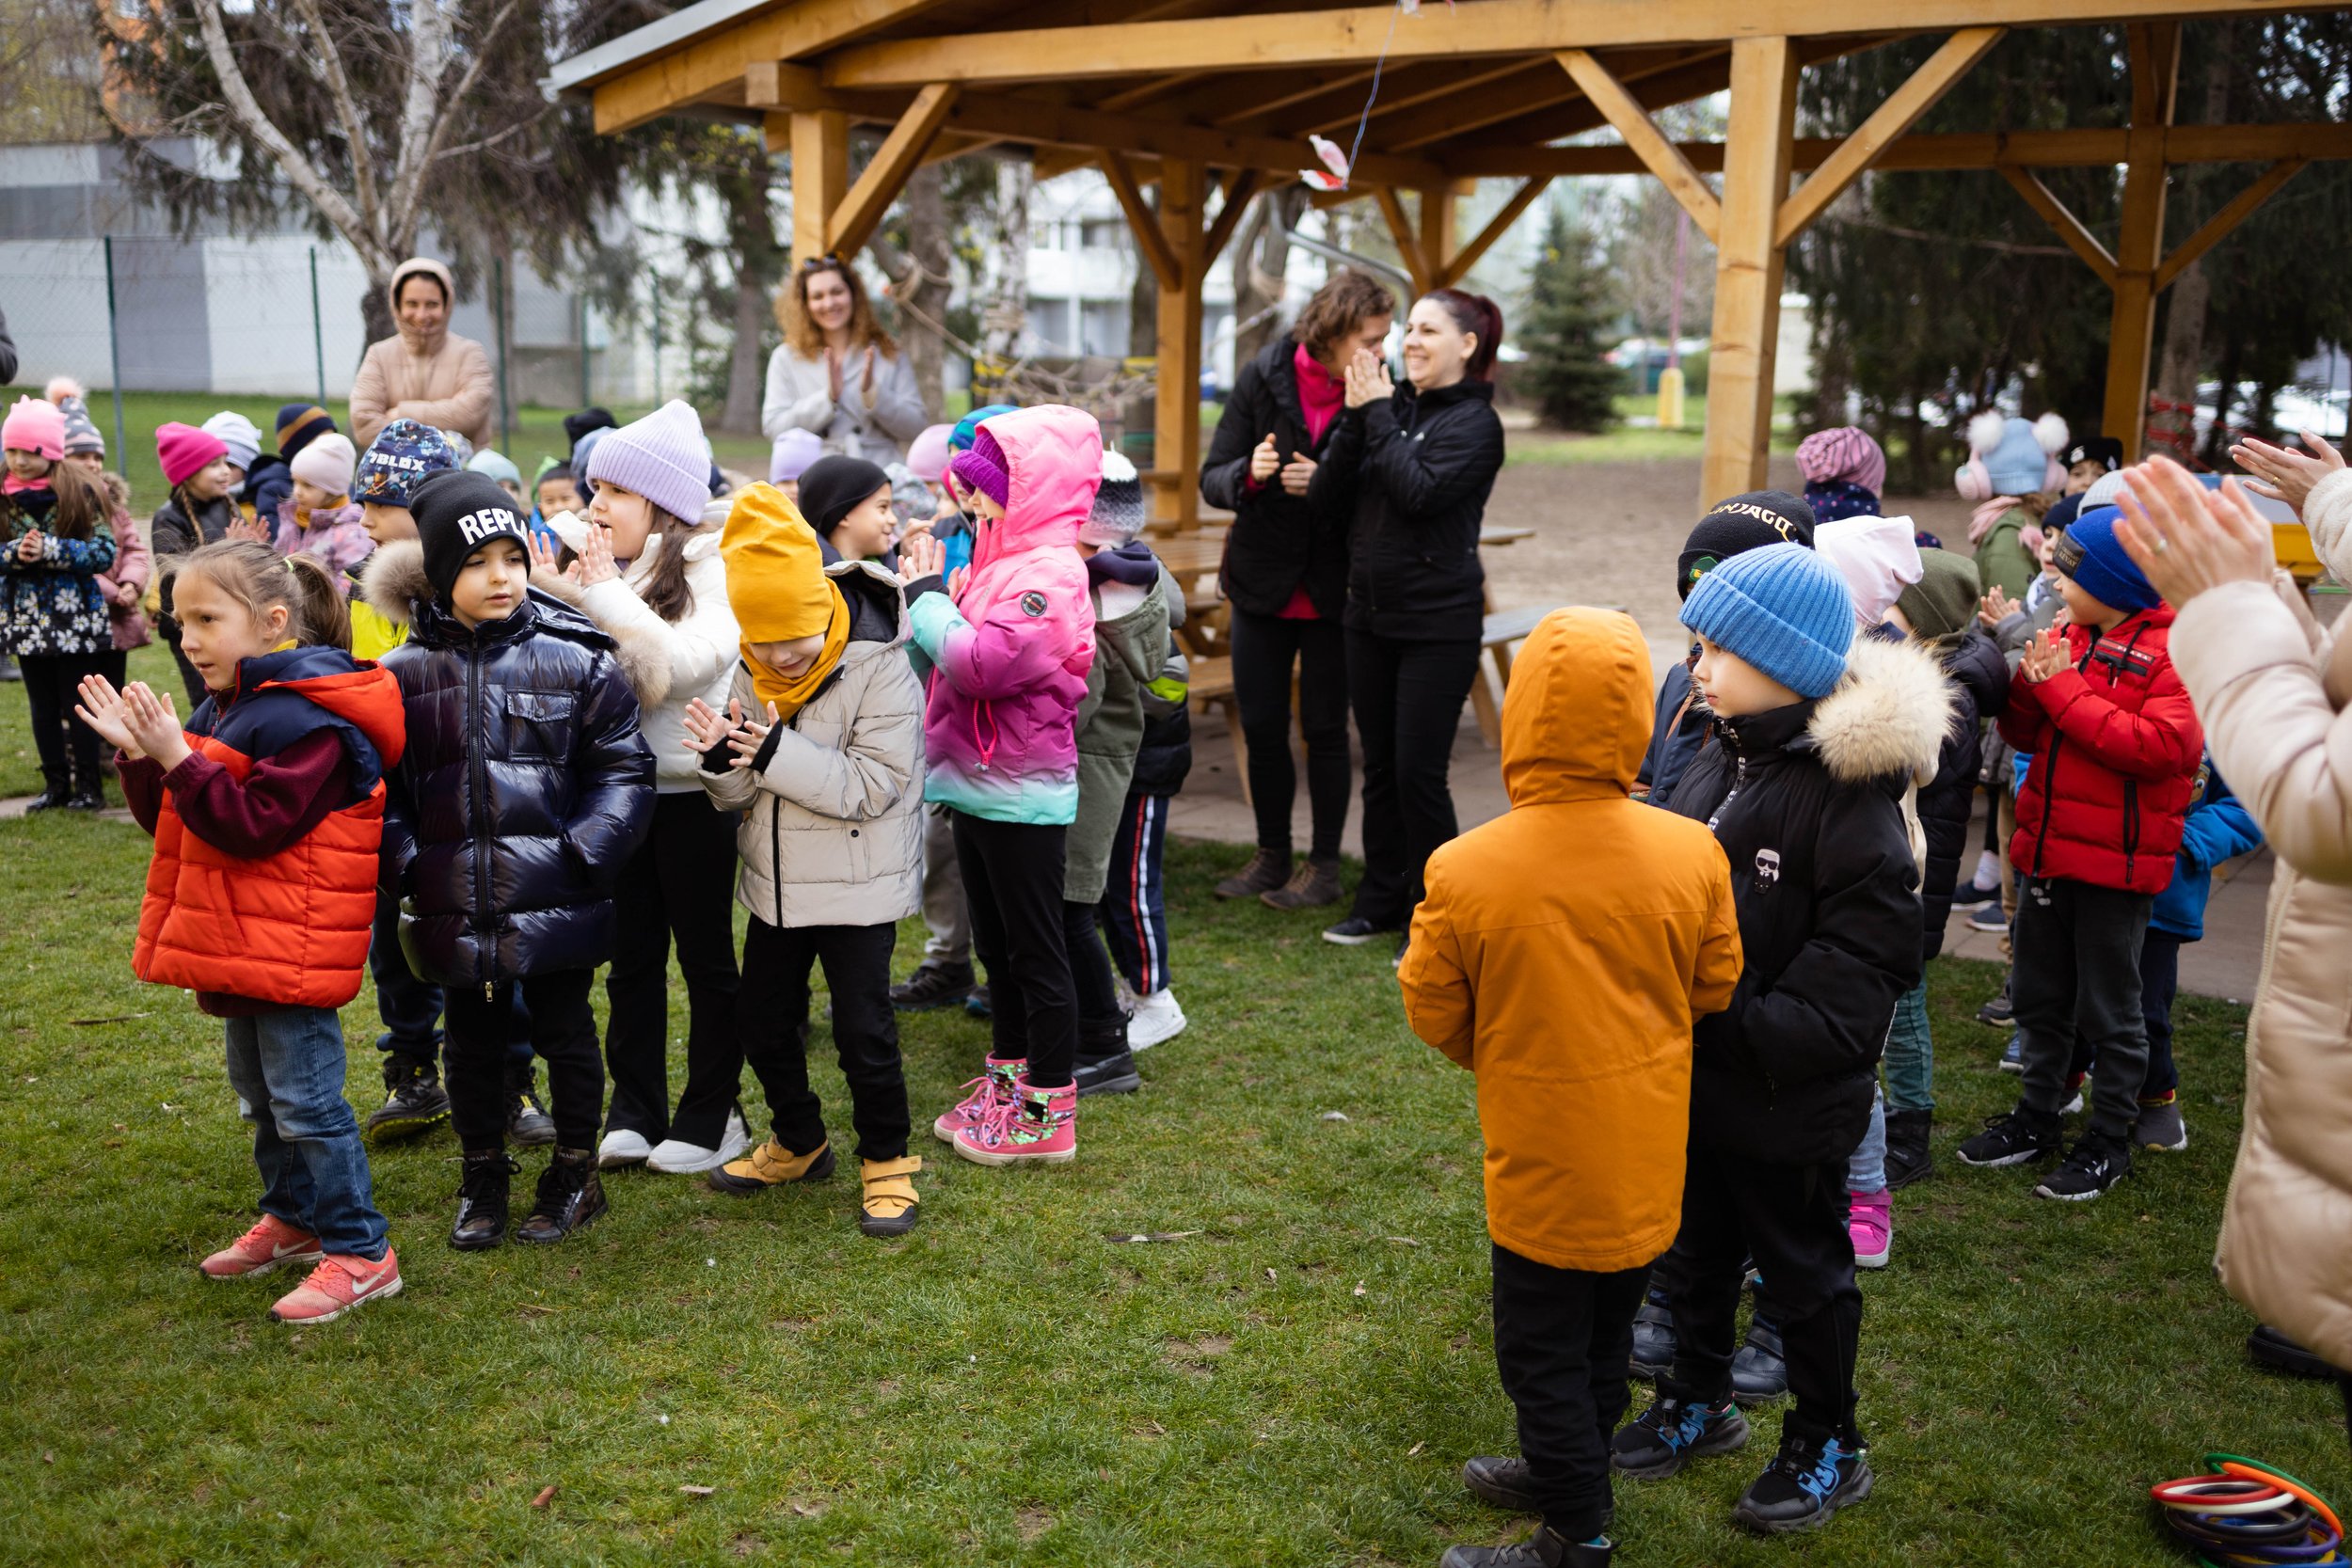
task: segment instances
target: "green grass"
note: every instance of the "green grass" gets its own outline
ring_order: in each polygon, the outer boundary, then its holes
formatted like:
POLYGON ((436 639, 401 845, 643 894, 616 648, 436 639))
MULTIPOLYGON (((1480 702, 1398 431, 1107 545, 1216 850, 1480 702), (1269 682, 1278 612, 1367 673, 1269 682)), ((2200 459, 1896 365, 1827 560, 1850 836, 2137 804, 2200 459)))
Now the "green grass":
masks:
MULTIPOLYGON (((1551 428, 1512 432, 1508 444, 1508 462, 1551 465, 1700 459, 1704 451, 1707 399, 1703 394, 1685 396, 1684 428, 1674 430, 1632 426, 1622 421, 1637 417, 1655 418, 1657 396, 1650 394, 1622 394, 1613 400, 1620 423, 1598 435, 1566 434, 1551 428)), ((1774 452, 1793 451, 1797 437, 1785 408, 1774 422, 1772 448, 1774 452)))
MULTIPOLYGON (((272 1286, 206 1283, 192 1263, 244 1226, 255 1179, 219 1063, 218 1026, 128 972, 146 841, 133 827, 57 814, 0 828, 0 1381, 7 1560, 30 1563, 848 1561, 901 1564, 1429 1564, 1450 1541, 1512 1539, 1526 1526, 1470 1501, 1454 1474, 1466 1455, 1513 1450, 1513 1419, 1493 1370, 1472 1082, 1405 1032, 1385 952, 1328 947, 1306 922, 1208 895, 1240 849, 1172 846, 1169 879, 1177 982, 1193 1027, 1146 1057, 1142 1095, 1087 1106, 1082 1159, 1055 1172, 997 1172, 932 1156, 920 1230, 888 1244, 854 1233, 849 1180, 742 1201, 641 1172, 612 1180, 611 1215, 564 1246, 461 1257, 442 1245, 456 1173, 447 1133, 380 1154, 373 1170, 409 1287, 345 1323, 293 1334, 263 1319, 272 1286), (1111 1243, 1132 1231, 1197 1232, 1164 1245, 1111 1243)), ((2014 1092, 1992 1066, 2000 1037, 1965 1021, 1998 981, 1990 966, 1940 961, 1933 974, 1943 1170, 1899 1198, 1895 1266, 1867 1277, 1860 1405, 1881 1478, 1877 1495, 1811 1542, 1756 1543, 1725 1522, 1778 1431, 1767 1413, 1751 1451, 1665 1482, 1620 1484, 1617 1531, 1629 1564, 2166 1563, 2143 1490, 2216 1447, 2256 1454, 2352 1499, 2334 1391, 2250 1371, 2239 1347, 2251 1320, 2215 1285, 2208 1259, 2237 1129, 2243 1009, 2184 999, 2180 1047, 2194 1141, 2092 1206, 2037 1203, 2026 1173, 1963 1171, 1948 1146, 2014 1092)), ((946 1103, 984 1050, 983 1028, 959 1015, 912 1018, 903 1034, 918 1119, 946 1103)), ((0 790, 28 789, 22 700, 0 688, 0 790)), ((346 1011, 355 1103, 379 1094, 367 995, 346 1011)), ((839 1137, 848 1108, 818 1024, 818 1084, 839 1137)))

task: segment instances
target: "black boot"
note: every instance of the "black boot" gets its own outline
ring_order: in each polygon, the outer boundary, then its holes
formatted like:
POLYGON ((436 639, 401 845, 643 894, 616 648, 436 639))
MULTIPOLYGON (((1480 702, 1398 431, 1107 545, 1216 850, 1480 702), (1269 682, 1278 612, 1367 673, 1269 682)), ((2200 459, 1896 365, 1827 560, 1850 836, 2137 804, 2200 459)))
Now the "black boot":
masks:
POLYGON ((556 1131, 552 1119, 535 1095, 535 1076, 528 1066, 516 1073, 509 1074, 507 1137, 517 1147, 530 1148, 552 1146, 556 1141, 556 1131))
POLYGON ((1930 1141, 1933 1112, 1927 1110, 1889 1110, 1885 1114, 1886 1150, 1884 1161, 1888 1190, 1900 1189, 1934 1172, 1930 1141))
POLYGON ((1525 1541, 1499 1547, 1459 1545, 1450 1548, 1440 1560, 1439 1568, 1608 1568, 1613 1558, 1613 1544, 1605 1542, 1599 1544, 1571 1542, 1546 1525, 1525 1541))
POLYGON ((432 1060, 388 1054, 383 1068, 388 1095, 384 1104, 369 1117, 363 1134, 369 1143, 409 1137, 450 1117, 450 1102, 432 1060))
POLYGON ((1634 1319, 1630 1370, 1638 1380, 1652 1381, 1670 1372, 1677 1350, 1677 1333, 1665 1291, 1653 1284, 1634 1319))
POLYGON ((1116 1015, 1106 1021, 1081 1021, 1073 1080, 1080 1097, 1103 1094, 1135 1093, 1142 1085, 1135 1059, 1127 1044, 1127 1020, 1116 1015))
POLYGON ((608 1208, 599 1179, 595 1149, 558 1148, 539 1181, 533 1211, 516 1230, 517 1240, 532 1243, 556 1243, 589 1224, 608 1208))
POLYGON ((506 1238, 509 1220, 510 1177, 519 1169, 501 1148, 466 1152, 464 1156, 457 1213, 450 1236, 450 1244, 457 1250, 485 1250, 501 1245, 506 1238))

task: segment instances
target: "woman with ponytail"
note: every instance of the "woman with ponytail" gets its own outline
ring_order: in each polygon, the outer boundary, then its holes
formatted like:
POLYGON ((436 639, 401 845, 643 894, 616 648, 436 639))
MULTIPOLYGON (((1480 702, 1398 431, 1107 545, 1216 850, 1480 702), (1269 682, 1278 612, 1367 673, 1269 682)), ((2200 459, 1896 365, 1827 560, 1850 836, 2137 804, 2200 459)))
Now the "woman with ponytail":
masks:
POLYGON ((1365 868, 1350 917, 1325 930, 1327 942, 1357 946, 1406 929, 1422 889, 1422 869, 1430 853, 1458 832, 1448 780, 1449 755, 1478 666, 1484 625, 1484 578, 1478 549, 1484 510, 1505 451, 1490 378, 1504 324, 1493 300, 1449 287, 1425 295, 1410 309, 1402 350, 1408 385, 1394 387, 1385 363, 1360 349, 1346 367, 1345 404, 1324 459, 1326 468, 1353 476, 1345 629, 1350 699, 1364 756, 1362 830, 1365 868))

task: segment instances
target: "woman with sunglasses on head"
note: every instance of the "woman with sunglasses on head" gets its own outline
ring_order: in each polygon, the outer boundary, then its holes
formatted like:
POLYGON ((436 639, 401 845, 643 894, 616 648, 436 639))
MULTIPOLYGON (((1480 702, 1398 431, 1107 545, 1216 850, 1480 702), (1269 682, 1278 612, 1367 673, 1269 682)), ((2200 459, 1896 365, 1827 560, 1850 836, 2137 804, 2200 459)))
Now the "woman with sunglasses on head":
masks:
POLYGON ((906 443, 930 423, 908 358, 876 320, 864 285, 850 263, 830 255, 814 258, 798 267, 776 295, 775 310, 786 340, 771 356, 762 407, 762 431, 774 443, 795 429, 812 432, 829 451, 885 465, 904 461, 906 443))

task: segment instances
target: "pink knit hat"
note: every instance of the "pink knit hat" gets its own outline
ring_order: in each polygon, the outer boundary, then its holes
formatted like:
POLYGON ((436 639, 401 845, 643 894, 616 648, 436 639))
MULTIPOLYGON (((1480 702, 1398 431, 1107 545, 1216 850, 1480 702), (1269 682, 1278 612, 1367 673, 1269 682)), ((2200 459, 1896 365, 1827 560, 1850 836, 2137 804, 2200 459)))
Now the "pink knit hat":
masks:
POLYGON ((1008 464, 1000 445, 984 424, 976 429, 973 447, 955 454, 948 470, 967 488, 986 495, 1001 507, 1009 506, 1009 476, 1008 464))
POLYGON ((930 483, 939 483, 946 473, 950 457, 948 442, 954 426, 943 423, 930 426, 920 432, 908 448, 906 466, 916 477, 930 483))
POLYGON ((49 402, 24 397, 16 403, 0 424, 0 447, 33 451, 51 461, 62 460, 66 416, 59 407, 49 402))
POLYGON ((1827 428, 1804 438, 1796 449, 1795 460, 1802 476, 1811 483, 1843 481, 1878 494, 1883 490, 1887 459, 1879 442, 1856 426, 1827 428))
POLYGON ((212 463, 228 455, 229 448, 220 438, 196 427, 174 421, 158 426, 155 436, 159 462, 167 484, 175 487, 212 463))

